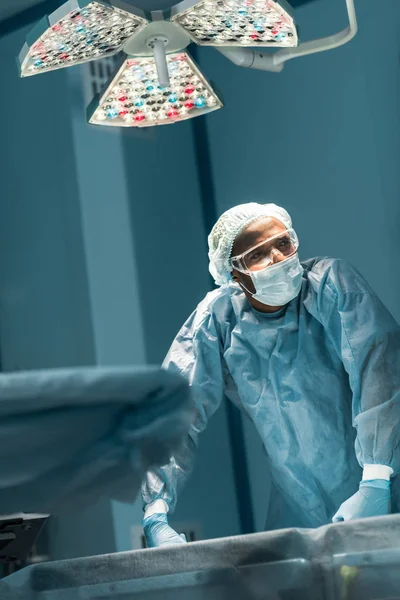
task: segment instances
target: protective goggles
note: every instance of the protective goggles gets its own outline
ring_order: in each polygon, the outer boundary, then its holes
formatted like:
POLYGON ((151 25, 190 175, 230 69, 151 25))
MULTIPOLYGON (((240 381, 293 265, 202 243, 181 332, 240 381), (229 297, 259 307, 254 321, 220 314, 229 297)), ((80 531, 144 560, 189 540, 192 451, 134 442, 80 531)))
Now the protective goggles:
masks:
POLYGON ((273 258, 279 257, 282 261, 292 256, 297 252, 299 245, 297 234, 293 229, 289 229, 259 243, 240 255, 231 257, 230 261, 232 268, 246 274, 253 271, 259 271, 275 263, 273 258))

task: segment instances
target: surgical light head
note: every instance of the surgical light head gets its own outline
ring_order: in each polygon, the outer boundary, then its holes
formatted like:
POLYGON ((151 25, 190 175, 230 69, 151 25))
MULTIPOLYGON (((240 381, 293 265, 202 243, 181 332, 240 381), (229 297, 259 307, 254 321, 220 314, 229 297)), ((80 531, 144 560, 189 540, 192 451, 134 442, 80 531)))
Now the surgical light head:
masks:
POLYGON ((213 46, 236 65, 273 72, 281 72, 285 62, 294 58, 334 49, 350 41, 358 30, 353 0, 345 0, 350 26, 336 34, 299 44, 297 31, 290 7, 284 0, 185 0, 168 11, 152 11, 144 13, 122 0, 69 0, 56 11, 41 21, 28 37, 19 57, 21 77, 26 77, 113 56, 122 53, 125 59, 102 93, 95 98, 90 106, 89 123, 99 125, 138 127, 179 122, 223 107, 221 100, 185 50, 191 42, 204 46, 213 46), (281 48, 277 53, 263 53, 258 50, 265 47, 281 48))
POLYGON ((177 122, 213 111, 223 106, 221 100, 185 50, 191 42, 220 48, 233 46, 250 47, 292 47, 298 44, 296 27, 284 0, 203 0, 199 2, 187 0, 175 6, 168 14, 160 11, 145 13, 120 0, 70 0, 40 22, 28 37, 19 58, 21 76, 26 77, 124 53, 125 59, 106 87, 103 94, 95 99, 90 107, 89 122, 98 125, 139 127, 177 122))

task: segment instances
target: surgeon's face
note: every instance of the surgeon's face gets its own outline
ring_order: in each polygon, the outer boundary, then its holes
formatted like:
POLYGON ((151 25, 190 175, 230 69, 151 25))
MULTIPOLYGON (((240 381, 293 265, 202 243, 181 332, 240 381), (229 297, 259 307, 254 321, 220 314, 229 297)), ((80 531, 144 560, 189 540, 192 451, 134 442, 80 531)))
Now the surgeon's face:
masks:
MULTIPOLYGON (((252 248, 261 242, 286 231, 285 226, 276 219, 271 217, 267 217, 255 221, 247 226, 236 238, 233 247, 231 256, 236 256, 241 254, 252 248)), ((274 312, 283 307, 270 307, 261 303, 253 298, 247 290, 254 293, 256 292, 252 280, 250 276, 233 268, 232 274, 233 280, 240 284, 243 283, 242 289, 253 307, 261 312, 274 312)), ((280 253, 279 250, 272 250, 271 255, 272 265, 285 260, 285 256, 280 253)))

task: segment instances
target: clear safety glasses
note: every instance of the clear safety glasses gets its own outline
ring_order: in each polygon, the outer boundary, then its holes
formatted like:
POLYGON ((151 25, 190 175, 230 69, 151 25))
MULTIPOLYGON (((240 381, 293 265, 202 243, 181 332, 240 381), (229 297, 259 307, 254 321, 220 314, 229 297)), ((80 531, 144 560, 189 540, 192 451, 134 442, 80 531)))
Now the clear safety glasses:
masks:
POLYGON ((230 259, 231 267, 246 274, 252 272, 261 270, 273 264, 277 259, 284 260, 292 256, 297 252, 299 245, 297 234, 293 229, 289 229, 259 243, 245 252, 230 259))

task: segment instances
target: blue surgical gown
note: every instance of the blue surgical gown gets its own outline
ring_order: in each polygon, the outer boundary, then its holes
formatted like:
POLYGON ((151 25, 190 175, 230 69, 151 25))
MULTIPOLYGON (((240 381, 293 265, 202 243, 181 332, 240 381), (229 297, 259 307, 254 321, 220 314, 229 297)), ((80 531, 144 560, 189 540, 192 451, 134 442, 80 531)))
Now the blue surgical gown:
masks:
POLYGON ((196 405, 190 430, 185 443, 166 466, 148 473, 142 489, 145 504, 162 497, 174 511, 178 492, 192 468, 198 436, 226 396, 244 411, 254 423, 264 444, 272 479, 272 490, 267 522, 268 530, 283 527, 316 527, 330 522, 341 503, 357 491, 364 464, 380 464, 392 467, 396 476, 400 469, 400 328, 358 271, 344 260, 321 258, 303 262, 304 272, 300 295, 277 313, 263 314, 252 309, 244 294, 235 284, 228 284, 208 294, 185 324, 174 341, 164 365, 170 370, 182 374, 190 381, 196 405))

